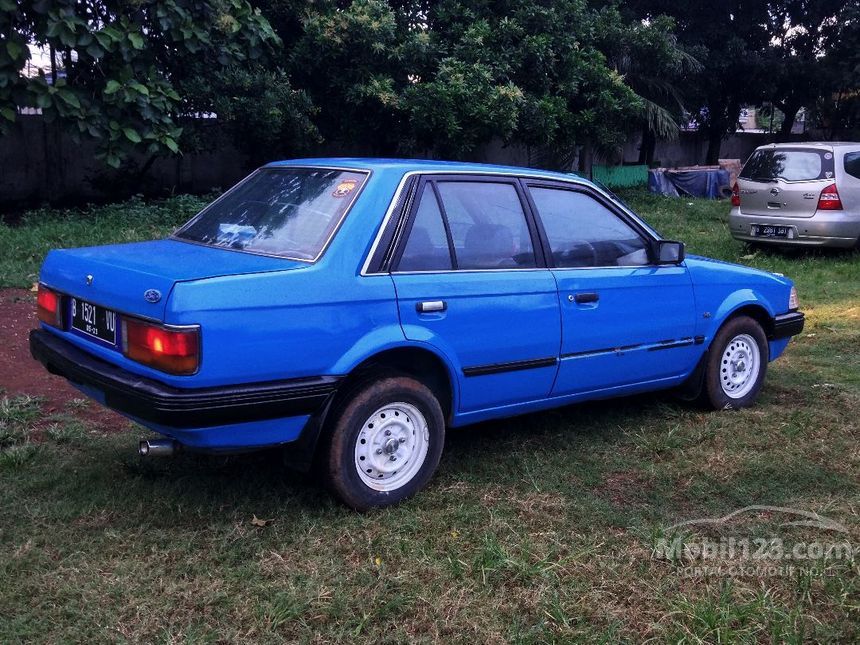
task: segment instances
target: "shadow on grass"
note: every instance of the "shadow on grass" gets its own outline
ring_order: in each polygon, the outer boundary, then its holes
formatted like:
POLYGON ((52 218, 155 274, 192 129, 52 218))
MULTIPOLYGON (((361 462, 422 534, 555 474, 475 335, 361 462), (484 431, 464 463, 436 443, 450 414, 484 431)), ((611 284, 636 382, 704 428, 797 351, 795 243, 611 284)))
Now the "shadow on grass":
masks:
MULTIPOLYGON (((183 453, 168 459, 139 458, 135 453, 136 435, 130 432, 80 444, 76 449, 51 448, 40 459, 54 462, 47 468, 55 473, 43 485, 61 487, 70 513, 85 511, 86 506, 137 508, 128 518, 154 513, 173 523, 182 512, 212 516, 229 509, 250 508, 258 517, 283 515, 286 508, 309 517, 318 517, 344 510, 330 497, 317 473, 299 473, 284 466, 281 450, 274 449, 229 456, 183 453)), ((465 483, 478 491, 505 488, 516 494, 516 490, 571 490, 571 474, 575 474, 580 485, 598 485, 602 480, 606 457, 614 454, 617 443, 623 441, 625 428, 651 425, 663 416, 668 398, 650 395, 590 403, 449 430, 440 470, 430 487, 452 488, 465 483), (523 483, 529 477, 534 483, 523 483)), ((426 496, 420 495, 414 504, 421 505, 426 496)), ((33 464, 36 469, 44 468, 45 464, 33 464)))
MULTIPOLYGON (((616 523, 648 517, 674 517, 679 510, 721 511, 750 503, 777 504, 803 493, 834 493, 848 485, 843 477, 820 465, 802 463, 785 453, 778 460, 764 457, 741 459, 732 478, 695 467, 696 459, 707 459, 713 430, 702 429, 709 424, 730 425, 730 431, 745 431, 741 413, 705 414, 662 393, 588 403, 449 430, 440 469, 426 493, 388 513, 398 513, 401 517, 464 504, 478 508, 487 496, 504 504, 506 498, 541 493, 560 495, 581 509, 599 514, 594 521, 616 523), (674 489, 681 479, 689 480, 683 493, 674 489)), ((300 473, 284 467, 282 451, 275 449, 228 457, 185 453, 169 459, 142 459, 134 453, 136 435, 130 433, 77 442, 72 447, 50 446, 43 449, 19 475, 19 494, 56 498, 63 508, 52 507, 49 514, 71 519, 96 512, 108 512, 130 527, 141 522, 154 526, 206 526, 242 517, 291 518, 299 524, 351 515, 328 494, 316 473, 300 473)))
MULTIPOLYGON (((316 473, 300 473, 285 467, 280 449, 228 456, 182 453, 170 459, 142 458, 136 454, 137 433, 133 430, 110 436, 80 437, 67 444, 49 442, 40 446, 26 462, 0 470, 0 478, 13 487, 15 497, 32 500, 31 508, 41 507, 50 514, 69 519, 98 512, 110 512, 131 525, 144 519, 156 525, 215 520, 220 515, 232 515, 241 510, 261 517, 282 515, 290 510, 309 518, 347 511, 331 499, 316 473)), ((638 397, 580 405, 449 430, 440 470, 431 486, 451 487, 463 482, 478 488, 523 488, 523 471, 528 471, 548 489, 563 487, 570 471, 596 482, 603 467, 600 456, 612 451, 626 426, 653 421, 662 406, 654 397, 638 397)))
POLYGON ((860 258, 860 247, 846 248, 821 247, 811 246, 784 245, 755 242, 744 242, 744 248, 751 252, 757 252, 770 258, 790 260, 840 260, 860 258))

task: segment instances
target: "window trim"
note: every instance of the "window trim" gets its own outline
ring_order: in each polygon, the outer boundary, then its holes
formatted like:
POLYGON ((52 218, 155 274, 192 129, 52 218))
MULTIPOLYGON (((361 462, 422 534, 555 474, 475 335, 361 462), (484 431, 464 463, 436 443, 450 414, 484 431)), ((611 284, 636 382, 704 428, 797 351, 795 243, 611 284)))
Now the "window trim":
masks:
POLYGON ((659 240, 646 226, 619 207, 608 197, 584 184, 571 185, 563 182, 540 180, 534 181, 528 178, 522 178, 527 198, 540 232, 541 240, 544 247, 547 266, 554 270, 630 269, 635 268, 651 268, 663 266, 656 261, 656 245, 659 240), (531 188, 538 188, 558 190, 583 194, 593 199, 626 224, 644 241, 648 257, 648 263, 639 265, 602 265, 582 267, 557 267, 552 256, 551 246, 542 221, 540 213, 532 197, 531 188))
POLYGON ((337 167, 333 166, 313 165, 304 166, 292 165, 267 165, 256 169, 203 208, 195 215, 172 232, 167 239, 208 248, 225 250, 233 252, 301 262, 311 265, 319 261, 328 249, 349 214, 372 178, 373 173, 371 169, 337 167), (180 237, 176 234, 189 227, 214 206, 262 172, 270 170, 280 171, 299 170, 328 170, 364 174, 366 177, 328 236, 315 257, 311 258, 301 258, 280 254, 218 246, 180 237))
POLYGON ((404 217, 407 223, 402 227, 402 234, 396 241, 388 269, 391 274, 408 274, 427 273, 432 274, 456 272, 461 273, 468 272, 546 270, 546 261, 543 245, 531 207, 518 175, 514 175, 467 173, 447 173, 422 173, 415 191, 415 197, 404 217), (505 184, 513 187, 519 201, 532 244, 532 250, 535 262, 534 266, 482 269, 465 269, 459 268, 446 209, 437 185, 441 182, 460 183, 484 183, 505 184), (405 247, 413 226, 424 190, 427 185, 431 187, 441 213, 449 248, 453 268, 415 271, 400 271, 399 266, 405 247))
POLYGON ((459 262, 456 254, 456 250, 449 222, 447 210, 440 194, 436 181, 428 181, 425 185, 429 184, 437 204, 437 208, 439 209, 442 222, 446 237, 451 265, 451 270, 455 271, 459 270, 459 262))
POLYGON ((419 178, 414 174, 406 174, 400 184, 381 224, 360 275, 377 274, 387 274, 392 261, 393 255, 406 223, 404 215, 409 210, 416 195, 419 178), (396 217, 391 216, 396 212, 396 217))
MULTIPOLYGON (((381 266, 374 261, 387 252, 392 243, 388 231, 397 227, 404 216, 404 210, 398 207, 408 186, 415 186, 409 182, 412 178, 435 174, 429 170, 410 170, 403 174, 391 200, 388 208, 361 265, 359 276, 388 275, 391 269, 387 266, 381 266)), ((538 182, 543 181, 555 183, 561 186, 579 187, 593 192, 612 202, 611 195, 604 193, 602 189, 576 175, 565 177, 518 169, 510 172, 496 170, 486 171, 473 169, 465 170, 450 169, 445 171, 445 175, 464 176, 484 176, 514 178, 521 182, 538 182)), ((622 203, 615 206, 647 233, 647 237, 655 241, 662 239, 659 233, 642 220, 638 215, 622 203)), ((533 270, 546 270, 546 263, 533 269, 519 269, 520 271, 533 270)), ((475 271, 496 271, 508 269, 484 269, 475 271)), ((529 216, 534 219, 534 214, 530 207, 529 216)))

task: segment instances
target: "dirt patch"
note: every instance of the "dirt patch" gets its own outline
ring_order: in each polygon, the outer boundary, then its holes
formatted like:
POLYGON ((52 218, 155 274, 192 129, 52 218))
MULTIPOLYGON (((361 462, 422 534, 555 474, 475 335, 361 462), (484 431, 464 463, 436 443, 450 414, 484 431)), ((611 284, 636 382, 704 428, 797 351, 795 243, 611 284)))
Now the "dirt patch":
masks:
POLYGON ((114 431, 124 429, 129 423, 125 418, 92 401, 83 406, 78 402, 85 397, 62 378, 50 374, 29 354, 29 331, 36 327, 35 312, 35 294, 23 289, 0 289, 0 386, 7 395, 25 394, 41 397, 45 400, 43 410, 46 414, 59 413, 70 413, 101 430, 114 431))
POLYGON ((648 488, 648 484, 642 474, 634 471, 619 471, 608 474, 599 490, 599 494, 610 501, 615 506, 621 507, 642 504, 645 498, 645 494, 648 488))

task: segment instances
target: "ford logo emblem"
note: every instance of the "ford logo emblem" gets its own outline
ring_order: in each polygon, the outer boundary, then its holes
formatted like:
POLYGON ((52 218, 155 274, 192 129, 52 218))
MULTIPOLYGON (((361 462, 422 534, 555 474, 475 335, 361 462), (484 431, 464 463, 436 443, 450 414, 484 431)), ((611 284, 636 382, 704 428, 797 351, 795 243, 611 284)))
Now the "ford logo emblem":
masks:
POLYGON ((147 302, 152 303, 158 303, 161 299, 161 291, 154 289, 149 289, 144 292, 144 298, 147 302))

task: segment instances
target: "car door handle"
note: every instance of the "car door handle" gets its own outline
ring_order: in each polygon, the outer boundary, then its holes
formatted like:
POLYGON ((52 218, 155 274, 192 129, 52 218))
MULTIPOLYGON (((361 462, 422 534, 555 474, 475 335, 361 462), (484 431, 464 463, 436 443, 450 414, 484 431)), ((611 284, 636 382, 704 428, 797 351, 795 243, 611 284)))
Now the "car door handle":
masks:
POLYGON ((569 301, 574 301, 578 304, 596 303, 599 299, 597 292, 585 292, 583 293, 578 293, 569 297, 569 301))
POLYGON ((434 301, 427 301, 419 302, 416 306, 416 308, 419 313, 445 312, 447 308, 447 303, 442 300, 436 300, 434 301))

